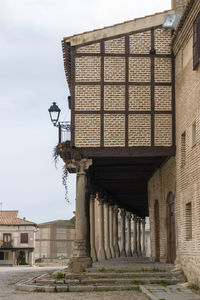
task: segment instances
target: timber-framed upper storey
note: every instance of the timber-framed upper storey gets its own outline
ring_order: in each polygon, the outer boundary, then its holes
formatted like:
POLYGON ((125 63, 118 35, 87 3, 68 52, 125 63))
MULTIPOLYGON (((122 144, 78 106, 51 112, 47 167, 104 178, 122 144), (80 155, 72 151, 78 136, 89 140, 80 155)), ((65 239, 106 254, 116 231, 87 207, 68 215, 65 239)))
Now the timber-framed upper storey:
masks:
POLYGON ((161 25, 92 41, 71 47, 69 42, 63 41, 64 58, 71 95, 71 146, 80 149, 82 153, 88 153, 91 157, 98 153, 99 156, 116 152, 121 156, 140 156, 147 156, 158 155, 170 156, 175 154, 175 68, 174 57, 171 50, 171 31, 163 29, 161 25))

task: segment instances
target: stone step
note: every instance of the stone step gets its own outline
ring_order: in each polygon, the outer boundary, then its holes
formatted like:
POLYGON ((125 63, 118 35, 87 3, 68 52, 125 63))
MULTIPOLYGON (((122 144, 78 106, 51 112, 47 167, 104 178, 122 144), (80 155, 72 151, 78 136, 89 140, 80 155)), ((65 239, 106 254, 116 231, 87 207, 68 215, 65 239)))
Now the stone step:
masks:
POLYGON ((146 273, 141 272, 137 273, 138 272, 124 272, 120 273, 116 272, 105 273, 101 273, 97 272, 99 273, 93 273, 75 274, 65 274, 65 279, 72 279, 91 278, 134 278, 146 278, 150 277, 161 278, 175 278, 182 273, 178 272, 176 273, 168 272, 149 272, 151 273, 144 272, 146 273))

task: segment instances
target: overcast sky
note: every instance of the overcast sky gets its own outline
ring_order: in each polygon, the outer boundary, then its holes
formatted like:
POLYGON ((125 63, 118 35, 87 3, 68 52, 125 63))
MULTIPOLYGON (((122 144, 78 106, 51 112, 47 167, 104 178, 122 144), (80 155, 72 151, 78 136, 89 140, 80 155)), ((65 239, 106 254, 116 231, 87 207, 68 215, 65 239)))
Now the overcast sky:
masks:
POLYGON ((66 204, 64 187, 62 183, 62 161, 58 166, 55 170, 52 154, 57 141, 57 130, 52 125, 47 111, 52 101, 56 101, 62 110, 61 120, 65 120, 68 114, 67 99, 69 93, 64 72, 61 45, 62 37, 121 22, 157 12, 170 9, 171 0, 100 0, 0 0, 0 135, 1 139, 0 156, 0 202, 3 202, 3 210, 19 210, 20 216, 39 223, 59 219, 67 219, 71 218, 75 209, 75 175, 70 175, 68 179, 68 187, 71 204, 66 204))

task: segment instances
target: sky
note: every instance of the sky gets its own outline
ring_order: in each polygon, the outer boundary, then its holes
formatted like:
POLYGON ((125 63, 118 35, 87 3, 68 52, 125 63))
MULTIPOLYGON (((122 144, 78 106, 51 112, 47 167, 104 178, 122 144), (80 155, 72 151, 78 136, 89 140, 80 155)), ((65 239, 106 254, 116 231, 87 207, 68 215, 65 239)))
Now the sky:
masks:
POLYGON ((3 210, 19 210, 19 216, 38 223, 61 219, 68 219, 72 217, 75 209, 75 191, 76 175, 69 175, 67 181, 70 204, 65 201, 65 189, 62 183, 62 173, 63 163, 60 159, 56 169, 53 158, 53 150, 57 143, 58 137, 57 129, 51 123, 48 113, 48 109, 54 100, 61 109, 60 122, 70 118, 67 103, 69 92, 64 72, 61 42, 63 37, 111 25, 165 10, 170 9, 171 0, 100 0, 0 0, 0 138, 0 200, 3 210))

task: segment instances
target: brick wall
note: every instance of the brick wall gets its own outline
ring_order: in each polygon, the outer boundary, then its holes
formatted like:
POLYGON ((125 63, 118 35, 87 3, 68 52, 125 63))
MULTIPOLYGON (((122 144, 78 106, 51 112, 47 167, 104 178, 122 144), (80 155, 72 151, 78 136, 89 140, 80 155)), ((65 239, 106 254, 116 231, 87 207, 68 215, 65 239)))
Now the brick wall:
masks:
POLYGON ((151 110, 151 90, 150 86, 129 86, 129 109, 130 111, 135 110, 151 110))
POLYGON ((75 66, 75 80, 78 81, 87 82, 91 82, 100 81, 101 74, 100 69, 100 57, 90 56, 85 56, 81 57, 76 57, 75 66))
POLYGON ((169 58, 155 58, 155 81, 158 82, 171 82, 172 78, 172 70, 171 59, 169 58))
POLYGON ((100 85, 91 85, 93 86, 87 85, 76 85, 75 90, 75 95, 76 99, 75 106, 76 111, 85 111, 96 110, 100 110, 100 104, 101 92, 100 85))
POLYGON ((137 33, 137 34, 130 35, 130 43, 129 41, 130 47, 130 53, 133 54, 149 54, 151 47, 151 33, 150 31, 146 31, 146 32, 137 33))
POLYGON ((151 144, 151 116, 149 115, 129 115, 129 146, 150 146, 151 144))
POLYGON ((125 37, 120 37, 122 38, 112 39, 114 40, 109 40, 105 41, 105 53, 111 53, 118 54, 125 53, 125 37))
MULTIPOLYGON (((150 54, 152 43, 152 36, 153 32, 150 29, 142 32, 132 33, 127 38, 128 43, 125 43, 126 37, 122 36, 108 39, 104 41, 91 43, 87 45, 77 46, 75 50, 75 88, 74 92, 75 96, 75 146, 80 147, 98 147, 103 144, 106 147, 125 147, 125 136, 128 136, 127 144, 129 147, 138 146, 151 146, 151 116, 145 113, 152 110, 152 92, 151 83, 155 77, 155 81, 159 82, 159 86, 155 85, 154 106, 154 111, 168 111, 168 115, 163 114, 155 115, 155 138, 154 142, 155 146, 172 146, 172 119, 169 113, 172 109, 172 90, 171 86, 162 85, 162 83, 171 83, 172 76, 171 57, 156 57, 155 61, 150 57, 145 56, 150 54), (80 112, 94 111, 94 115, 88 114, 88 118, 80 112), (140 115, 127 114, 134 111, 144 113, 140 115), (155 76, 152 75, 153 60, 155 65, 155 76), (98 55, 101 51, 104 51, 104 56, 98 55), (104 127, 105 133, 100 134, 104 127), (87 119, 90 124, 87 129, 87 119), (104 140, 100 141, 102 136, 104 136, 104 140), (128 126, 125 127, 125 119, 128 126), (128 57, 124 56, 128 53, 128 57)), ((154 37, 156 54, 170 54, 172 49, 170 47, 171 35, 170 31, 165 31, 161 28, 155 28, 154 37)))
POLYGON ((104 60, 104 80, 107 82, 121 82, 125 81, 125 58, 121 57, 105 57, 104 60))
POLYGON ((120 110, 124 110, 125 108, 125 86, 119 85, 107 85, 105 86, 104 87, 104 109, 107 110, 111 110, 115 111, 120 110))
POLYGON ((95 43, 90 45, 79 47, 77 47, 76 52, 79 53, 100 53, 100 43, 95 43))
POLYGON ((95 114, 91 115, 87 114, 83 115, 79 114, 81 115, 76 115, 75 120, 75 137, 76 139, 75 143, 77 147, 88 147, 89 144, 92 147, 99 147, 100 145, 100 115, 95 114))
POLYGON ((172 87, 170 86, 156 86, 155 89, 155 110, 158 111, 171 111, 172 109, 172 87))
POLYGON ((129 60, 129 81, 132 82, 150 82, 151 80, 151 63, 150 58, 136 57, 130 57, 129 60))
POLYGON ((177 189, 176 213, 177 217, 178 254, 178 258, 189 281, 199 286, 200 286, 200 203, 199 199, 200 193, 200 146, 199 142, 200 138, 200 104, 199 100, 200 90, 200 69, 193 71, 192 37, 179 51, 176 57, 177 72, 176 73, 176 137, 177 153, 176 157, 177 163, 176 179, 177 189), (191 203, 192 238, 188 239, 186 234, 187 230, 187 204, 191 203), (182 158, 183 152, 181 138, 184 132, 185 134, 185 164, 182 163, 182 158), (194 144, 193 129, 193 125, 196 121, 196 141, 194 144))
POLYGON ((156 54, 171 54, 171 31, 166 30, 161 28, 159 28, 155 30, 155 44, 156 54))
POLYGON ((110 115, 112 114, 108 114, 104 115, 104 146, 107 147, 121 147, 125 146, 125 115, 120 114, 110 115))
POLYGON ((152 257, 156 259, 156 242, 155 235, 155 231, 159 229, 155 228, 154 209, 154 205, 156 200, 158 200, 159 212, 159 218, 158 225, 159 223, 160 249, 160 261, 166 262, 168 258, 167 231, 167 206, 168 196, 171 192, 175 198, 176 192, 175 188, 176 186, 175 180, 176 172, 176 161, 174 157, 167 161, 164 166, 156 171, 148 183, 148 195, 149 209, 150 225, 151 231, 150 229, 151 249, 152 257))
POLYGON ((172 116, 170 115, 166 115, 156 114, 155 117, 155 146, 171 146, 172 144, 172 134, 171 136, 172 128, 172 116))

